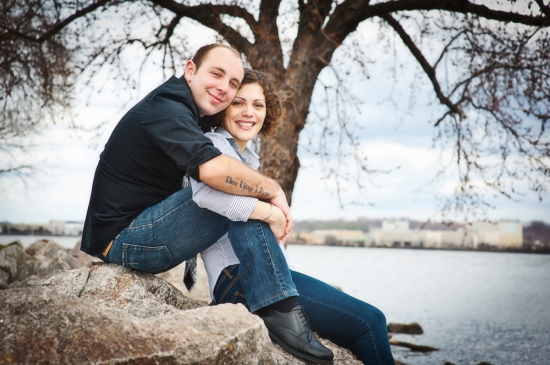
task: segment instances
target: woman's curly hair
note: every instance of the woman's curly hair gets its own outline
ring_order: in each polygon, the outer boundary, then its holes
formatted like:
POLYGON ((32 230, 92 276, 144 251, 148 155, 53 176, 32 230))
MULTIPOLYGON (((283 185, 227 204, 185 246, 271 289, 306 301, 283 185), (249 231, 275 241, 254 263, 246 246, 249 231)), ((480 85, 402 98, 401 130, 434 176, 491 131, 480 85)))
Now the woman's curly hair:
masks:
MULTIPOLYGON (((259 133, 262 137, 269 137, 275 135, 278 127, 282 121, 282 118, 285 112, 284 104, 285 98, 284 94, 279 90, 270 76, 263 72, 246 68, 245 69, 245 74, 240 86, 241 87, 248 84, 259 84, 263 90, 266 103, 266 116, 262 127, 259 133)), ((222 111, 215 116, 215 121, 211 126, 220 126, 225 116, 225 111, 222 111)))

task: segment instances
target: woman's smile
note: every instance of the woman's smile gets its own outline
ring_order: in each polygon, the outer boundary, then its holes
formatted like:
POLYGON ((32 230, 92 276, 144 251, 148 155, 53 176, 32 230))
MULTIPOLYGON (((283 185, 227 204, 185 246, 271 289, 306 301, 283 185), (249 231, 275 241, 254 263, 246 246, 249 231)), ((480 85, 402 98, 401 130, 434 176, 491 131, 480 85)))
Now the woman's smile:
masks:
POLYGON ((237 120, 236 123, 238 126, 244 129, 249 129, 255 125, 256 125, 256 123, 252 121, 249 121, 237 120))

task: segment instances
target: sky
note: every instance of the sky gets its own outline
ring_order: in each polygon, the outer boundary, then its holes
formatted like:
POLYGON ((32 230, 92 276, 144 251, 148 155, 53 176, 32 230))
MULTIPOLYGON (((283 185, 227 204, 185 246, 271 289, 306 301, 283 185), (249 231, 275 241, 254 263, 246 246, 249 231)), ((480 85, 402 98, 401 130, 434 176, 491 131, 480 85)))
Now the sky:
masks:
MULTIPOLYGON (((394 56, 381 47, 371 46, 374 38, 371 25, 362 25, 357 32, 369 51, 368 57, 375 62, 368 65, 368 81, 350 64, 350 74, 343 78, 346 86, 358 101, 358 107, 345 109, 350 123, 360 126, 355 132, 359 139, 359 151, 368 157, 369 167, 391 172, 374 176, 362 176, 361 180, 366 183, 366 189, 360 192, 354 183, 340 180, 341 195, 336 194, 336 181, 326 177, 321 160, 312 151, 318 140, 323 123, 330 125, 337 123, 331 116, 320 121, 308 123, 300 138, 299 156, 301 165, 293 194, 291 210, 296 220, 407 218, 417 220, 440 220, 441 199, 449 197, 456 185, 456 177, 451 174, 434 181, 442 162, 452 162, 452 151, 432 146, 433 127, 431 123, 438 107, 433 102, 433 92, 427 83, 417 83, 412 92, 416 101, 413 107, 409 108, 411 97, 409 84, 417 69, 414 62, 405 53, 397 55, 403 62, 398 81, 394 80, 388 66, 394 56)), ((42 131, 38 137, 39 147, 32 152, 32 159, 41 162, 41 172, 23 181, 16 178, 4 178, 0 183, 0 221, 35 223, 46 223, 50 220, 84 221, 95 168, 100 154, 112 130, 125 111, 166 79, 158 67, 150 64, 143 74, 139 89, 131 94, 122 95, 113 91, 113 84, 106 74, 99 76, 105 84, 97 82, 95 91, 87 100, 84 89, 74 110, 76 123, 89 128, 104 122, 97 138, 90 133, 72 130, 59 126, 42 131)), ((494 220, 509 219, 527 222, 534 220, 550 221, 550 194, 545 194, 541 203, 535 194, 523 189, 516 201, 500 197, 487 199, 493 206, 484 217, 494 220)), ((347 69, 345 52, 337 51, 333 61, 347 69)), ((323 108, 322 91, 318 84, 313 99, 319 109, 323 108)), ((203 31, 204 37, 195 41, 195 50, 201 44, 211 42, 213 35, 203 31)), ((334 78, 330 70, 324 70, 320 78, 327 83, 333 82, 334 78)), ((140 52, 126 54, 130 68, 134 58, 139 58, 140 52)), ((355 171, 352 163, 348 160, 344 170, 351 173, 355 171)), ((183 59, 176 76, 181 76, 184 63, 183 59)))

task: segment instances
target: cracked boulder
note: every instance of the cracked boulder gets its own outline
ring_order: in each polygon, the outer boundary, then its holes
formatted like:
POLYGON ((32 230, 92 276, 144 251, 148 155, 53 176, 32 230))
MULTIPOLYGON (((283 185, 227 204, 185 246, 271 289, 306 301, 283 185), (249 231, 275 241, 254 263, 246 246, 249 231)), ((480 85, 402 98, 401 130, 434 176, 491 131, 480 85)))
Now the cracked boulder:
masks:
POLYGON ((12 245, 7 247, 0 251, 0 270, 7 274, 4 287, 20 287, 33 284, 40 280, 51 276, 58 273, 83 267, 81 263, 55 242, 47 240, 39 240, 24 249, 19 245, 12 245))
POLYGON ((272 347, 266 330, 259 318, 249 313, 243 306, 223 305, 212 307, 207 306, 187 311, 175 310, 159 315, 145 318, 132 315, 126 310, 99 304, 83 293, 81 297, 64 295, 49 287, 37 286, 28 288, 9 289, 0 292, 0 359, 0 363, 35 364, 39 363, 62 364, 214 364, 273 364, 272 347))
MULTIPOLYGON (((14 282, 7 290, 0 290, 0 363, 33 364, 37 363, 82 364, 100 363, 117 364, 257 364, 296 365, 305 364, 271 343, 261 319, 251 314, 241 305, 228 304, 209 307, 202 302, 185 296, 179 289, 157 276, 132 270, 118 265, 92 262, 89 266, 69 270, 63 265, 49 277, 40 280, 35 274, 23 282, 14 282)), ((26 251, 13 251, 4 262, 4 276, 20 273, 20 268, 33 261, 44 261, 46 269, 60 257, 66 257, 58 251, 68 251, 43 242, 26 251)), ((360 364, 349 351, 340 348, 325 340, 320 340, 335 353, 335 364, 360 364)))

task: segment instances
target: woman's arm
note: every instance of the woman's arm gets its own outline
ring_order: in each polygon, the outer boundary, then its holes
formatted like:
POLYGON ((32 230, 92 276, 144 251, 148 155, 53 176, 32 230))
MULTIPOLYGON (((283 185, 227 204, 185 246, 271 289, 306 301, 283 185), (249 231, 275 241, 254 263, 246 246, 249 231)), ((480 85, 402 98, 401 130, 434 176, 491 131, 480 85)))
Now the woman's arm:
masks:
MULTIPOLYGON (((268 223, 276 238, 280 239, 283 237, 287 222, 286 218, 281 209, 269 203, 264 202, 252 197, 229 194, 215 189, 203 182, 198 182, 190 177, 191 186, 193 191, 193 199, 198 206, 212 211, 224 216, 233 221, 246 221, 249 219, 264 220, 268 223)), ((237 154, 225 137, 214 133, 207 133, 206 136, 211 139, 216 147, 225 155, 240 160, 237 154)))
POLYGON ((256 205, 249 218, 250 219, 262 220, 269 224, 272 231, 277 239, 280 240, 284 236, 286 224, 287 224, 286 218, 282 211, 277 207, 269 203, 266 203, 262 201, 258 201, 256 205))

